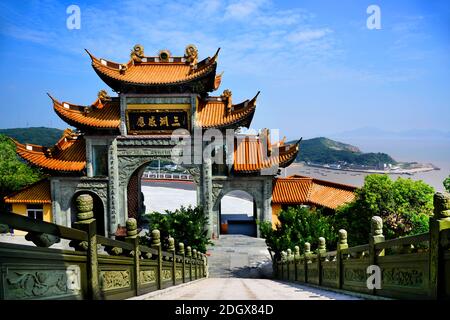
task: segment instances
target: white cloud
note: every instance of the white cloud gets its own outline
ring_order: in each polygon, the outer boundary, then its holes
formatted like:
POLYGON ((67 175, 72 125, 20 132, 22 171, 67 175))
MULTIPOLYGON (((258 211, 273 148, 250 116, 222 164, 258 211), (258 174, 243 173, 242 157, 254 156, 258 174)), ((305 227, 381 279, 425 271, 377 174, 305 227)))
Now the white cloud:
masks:
POLYGON ((333 31, 327 28, 323 28, 325 29, 307 30, 303 30, 290 33, 290 34, 285 38, 292 43, 303 43, 312 41, 320 39, 324 37, 332 32, 333 31))
POLYGON ((253 1, 249 1, 243 0, 245 1, 240 1, 234 2, 230 4, 226 7, 225 14, 225 18, 228 19, 241 19, 246 18, 253 14, 254 14, 258 11, 260 7, 265 1, 259 0, 253 1))

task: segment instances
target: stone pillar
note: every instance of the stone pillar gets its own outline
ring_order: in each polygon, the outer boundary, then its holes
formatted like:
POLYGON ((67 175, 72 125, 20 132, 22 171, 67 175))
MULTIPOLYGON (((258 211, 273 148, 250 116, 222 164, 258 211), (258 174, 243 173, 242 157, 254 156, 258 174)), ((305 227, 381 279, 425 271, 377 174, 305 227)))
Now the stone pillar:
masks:
POLYGON ((154 229, 151 233, 151 247, 157 250, 158 250, 158 255, 157 260, 158 268, 157 266, 158 271, 157 273, 158 277, 157 286, 158 284, 158 289, 162 289, 162 250, 160 238, 160 231, 156 229, 154 229))
POLYGON ((109 211, 107 223, 108 223, 108 231, 110 236, 114 235, 116 231, 118 224, 125 225, 125 217, 120 214, 121 210, 120 205, 119 175, 118 165, 117 148, 117 141, 115 138, 111 143, 109 147, 108 154, 108 159, 109 163, 108 167, 109 173, 109 186, 108 190, 109 206, 109 211))
POLYGON ((446 279, 446 274, 444 256, 445 251, 449 250, 449 245, 448 241, 442 241, 442 231, 450 229, 450 193, 435 193, 434 198, 434 216, 430 218, 430 294, 432 298, 437 299, 441 298, 445 296, 445 287, 449 283, 450 279, 446 279))
POLYGON ((342 253, 341 251, 348 248, 347 237, 347 231, 343 229, 339 229, 339 241, 337 245, 336 263, 337 269, 337 286, 340 290, 341 289, 343 284, 343 267, 342 263, 343 263, 342 253))
POLYGON ((211 238, 214 236, 218 236, 219 232, 219 228, 217 218, 213 216, 212 189, 212 169, 211 160, 212 159, 208 158, 204 160, 202 167, 202 174, 201 174, 203 190, 203 204, 204 214, 208 216, 207 237, 211 238))

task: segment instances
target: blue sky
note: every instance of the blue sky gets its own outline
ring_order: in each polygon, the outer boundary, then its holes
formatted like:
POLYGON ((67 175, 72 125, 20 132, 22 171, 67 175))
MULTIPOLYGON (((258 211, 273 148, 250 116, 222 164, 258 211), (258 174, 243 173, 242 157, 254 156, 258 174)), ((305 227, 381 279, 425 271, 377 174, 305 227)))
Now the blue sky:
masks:
POLYGON ((368 126, 388 130, 435 129, 450 130, 450 1, 354 1, 271 1, 267 0, 245 1, 107 1, 73 1, 1 1, 0 6, 0 95, 1 105, 0 127, 47 126, 63 128, 67 125, 54 114, 47 91, 61 100, 79 104, 91 104, 101 88, 109 89, 94 73, 84 47, 97 56, 119 62, 127 62, 131 48, 137 43, 143 44, 147 55, 154 55, 161 49, 168 49, 175 55, 182 55, 187 44, 194 43, 199 49, 200 59, 213 54, 221 46, 218 71, 224 71, 222 85, 216 95, 228 88, 232 90, 234 103, 245 100, 261 90, 253 127, 279 128, 288 138, 320 136, 368 126), (377 4, 381 10, 381 30, 369 30, 366 26, 367 6, 377 4), (67 8, 72 3, 81 8, 81 30, 66 29, 67 8))

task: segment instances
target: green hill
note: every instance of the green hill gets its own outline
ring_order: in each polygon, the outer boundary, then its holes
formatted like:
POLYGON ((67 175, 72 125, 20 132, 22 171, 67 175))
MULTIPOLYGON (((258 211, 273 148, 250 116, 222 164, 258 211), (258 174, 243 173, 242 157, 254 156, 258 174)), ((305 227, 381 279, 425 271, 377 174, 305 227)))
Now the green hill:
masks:
POLYGON ((396 164, 395 160, 387 154, 383 153, 362 153, 360 149, 354 146, 329 139, 324 137, 320 137, 301 141, 300 151, 296 161, 298 162, 303 161, 307 161, 319 164, 329 164, 343 162, 361 165, 368 165, 372 166, 381 163, 387 163, 396 164))
POLYGON ((49 147, 54 145, 58 140, 62 136, 63 130, 58 129, 54 128, 40 127, 31 127, 29 128, 20 128, 4 129, 0 129, 0 133, 10 137, 22 143, 27 143, 41 145, 49 147))

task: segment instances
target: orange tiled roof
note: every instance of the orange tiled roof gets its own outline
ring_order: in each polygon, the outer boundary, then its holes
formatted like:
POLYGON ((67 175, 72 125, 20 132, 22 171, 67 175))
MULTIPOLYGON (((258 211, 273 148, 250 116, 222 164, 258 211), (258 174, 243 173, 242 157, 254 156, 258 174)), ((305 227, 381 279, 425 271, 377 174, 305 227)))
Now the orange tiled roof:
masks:
POLYGON ((118 99, 113 99, 110 101, 103 101, 101 109, 97 106, 99 103, 99 98, 90 106, 80 106, 65 102, 60 102, 49 95, 53 102, 54 109, 57 114, 62 120, 75 127, 85 127, 105 129, 117 129, 120 124, 120 105, 118 99))
POLYGON ((263 150, 264 145, 259 136, 248 136, 244 138, 237 138, 236 140, 234 154, 234 171, 244 173, 252 173, 275 166, 282 167, 286 167, 294 161, 299 151, 299 142, 287 145, 281 144, 278 146, 270 146, 271 152, 267 157, 267 153, 263 150), (278 148, 278 155, 276 155, 274 148, 278 148))
MULTIPOLYGON (((212 58, 205 59, 197 64, 198 68, 192 69, 189 63, 182 57, 173 57, 171 62, 160 62, 157 57, 144 57, 141 62, 137 62, 132 59, 127 64, 121 64, 102 59, 97 58, 86 50, 90 56, 92 61, 92 65, 94 69, 99 75, 122 82, 140 85, 149 85, 174 84, 186 82, 199 78, 211 72, 215 72, 216 62, 219 50, 216 53, 212 58), (126 70, 122 71, 124 66, 126 66, 126 70)), ((220 85, 220 77, 213 82, 220 85)))
POLYGON ((47 204, 51 203, 50 181, 45 178, 16 192, 5 197, 4 198, 5 203, 13 204, 17 203, 32 204, 47 204))
POLYGON ((83 170, 86 165, 86 159, 85 140, 81 135, 73 133, 70 129, 66 129, 63 135, 54 147, 50 148, 29 144, 22 144, 14 140, 17 154, 25 160, 36 166, 46 169, 55 171, 72 172, 77 172, 83 170))
POLYGON ((282 204, 312 204, 334 209, 343 204, 350 202, 354 200, 356 187, 302 176, 296 176, 298 175, 285 178, 275 178, 273 183, 272 200, 273 203, 282 204))
POLYGON ((228 106, 227 104, 227 100, 220 97, 213 97, 208 100, 200 100, 199 103, 197 113, 197 121, 198 125, 204 128, 216 128, 227 127, 235 125, 236 126, 249 127, 256 109, 256 99, 259 94, 259 92, 253 99, 245 101, 239 104, 228 106))

